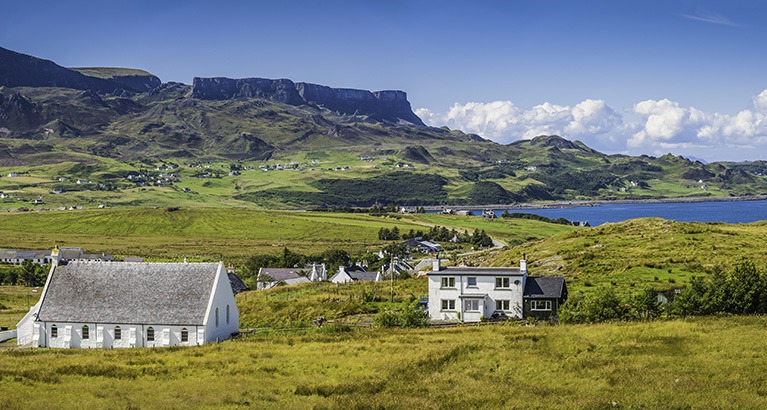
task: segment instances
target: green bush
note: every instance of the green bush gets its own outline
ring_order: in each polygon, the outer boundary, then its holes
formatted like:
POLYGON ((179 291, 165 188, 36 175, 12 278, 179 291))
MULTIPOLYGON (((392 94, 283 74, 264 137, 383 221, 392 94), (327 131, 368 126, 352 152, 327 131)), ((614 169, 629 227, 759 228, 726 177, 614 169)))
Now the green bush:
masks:
POLYGON ((393 311, 388 310, 379 313, 375 315, 373 319, 373 323, 375 327, 389 328, 400 325, 400 315, 393 311))

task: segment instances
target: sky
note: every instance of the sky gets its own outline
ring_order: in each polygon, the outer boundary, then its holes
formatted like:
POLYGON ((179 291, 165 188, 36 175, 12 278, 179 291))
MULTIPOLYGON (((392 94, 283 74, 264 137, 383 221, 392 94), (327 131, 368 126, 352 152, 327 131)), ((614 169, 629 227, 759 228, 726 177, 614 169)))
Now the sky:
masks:
POLYGON ((283 78, 338 87, 378 90, 395 89, 406 91, 415 112, 428 124, 472 132, 503 144, 540 135, 557 134, 608 153, 660 155, 669 153, 707 160, 767 160, 767 23, 767 2, 759 0, 609 0, 407 1, 403 0, 157 1, 83 1, 0 0, 0 46, 71 67, 104 66, 142 68, 164 80, 191 84, 193 77, 250 77, 283 78))

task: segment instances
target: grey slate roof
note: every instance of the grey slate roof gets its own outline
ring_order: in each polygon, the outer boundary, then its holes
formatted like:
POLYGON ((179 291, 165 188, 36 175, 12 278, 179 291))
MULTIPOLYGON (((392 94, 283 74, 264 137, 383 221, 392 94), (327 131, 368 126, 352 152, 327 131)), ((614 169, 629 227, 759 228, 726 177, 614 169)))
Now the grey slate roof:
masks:
POLYGON ((447 267, 442 269, 439 271, 429 271, 426 275, 461 275, 484 276, 523 275, 519 268, 501 267, 496 268, 484 267, 447 267))
POLYGON ((241 278, 233 272, 228 272, 228 277, 232 290, 235 295, 249 289, 247 285, 243 282, 241 278))
POLYGON ((173 263, 71 262, 55 268, 39 311, 38 320, 49 322, 106 323, 186 325, 202 325, 220 263, 173 263))
POLYGON ((347 274, 355 281, 375 281, 377 276, 377 272, 353 271, 351 272, 347 271, 347 274))
POLYGON ((564 277, 528 277, 525 286, 524 292, 523 294, 524 298, 530 298, 534 299, 539 298, 543 298, 558 299, 564 297, 565 287, 565 282, 564 277))
POLYGON ((260 268, 259 274, 263 275, 267 275, 274 279, 275 282, 283 281, 297 278, 303 276, 298 274, 299 271, 310 273, 311 269, 307 270, 306 268, 260 268))

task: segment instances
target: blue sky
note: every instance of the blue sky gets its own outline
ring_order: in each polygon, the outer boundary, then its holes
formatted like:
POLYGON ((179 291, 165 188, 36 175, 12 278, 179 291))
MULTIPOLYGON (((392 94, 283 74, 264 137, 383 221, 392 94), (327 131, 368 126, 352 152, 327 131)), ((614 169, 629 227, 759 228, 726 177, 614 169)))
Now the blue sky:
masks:
POLYGON ((339 87, 406 90, 413 107, 427 123, 462 129, 505 143, 546 133, 557 133, 607 152, 658 155, 668 152, 714 160, 744 160, 767 159, 767 72, 767 55, 763 47, 767 34, 767 2, 734 0, 725 1, 653 0, 553 1, 531 0, 509 1, 197 1, 1 1, 3 19, 0 28, 0 46, 51 60, 65 66, 123 66, 147 69, 165 81, 191 82, 194 76, 287 78, 339 87))

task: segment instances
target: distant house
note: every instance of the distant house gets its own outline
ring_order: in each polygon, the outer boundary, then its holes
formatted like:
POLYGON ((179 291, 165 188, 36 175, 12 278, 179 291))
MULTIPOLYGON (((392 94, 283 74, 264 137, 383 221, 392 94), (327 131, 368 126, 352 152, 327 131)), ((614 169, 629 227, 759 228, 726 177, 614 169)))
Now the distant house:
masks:
POLYGON ((303 268, 260 268, 257 278, 257 289, 268 289, 280 285, 289 285, 299 283, 307 283, 311 282, 309 278, 301 273, 309 273, 303 268))
POLYGON ((330 278, 330 282, 339 284, 341 283, 345 283, 361 281, 381 281, 381 276, 380 272, 368 272, 359 267, 353 266, 348 268, 340 265, 338 272, 330 278))
MULTIPOLYGON (((6 249, 0 249, 0 262, 4 263, 21 264, 25 260, 30 260, 35 263, 43 264, 47 264, 51 263, 51 251, 45 250, 28 250, 6 249)), ((81 248, 77 247, 66 247, 59 249, 59 259, 67 262, 72 261, 110 262, 114 259, 112 255, 104 253, 98 254, 85 254, 81 248)))
POLYGON ((558 310, 567 298, 567 289, 564 277, 528 277, 525 284, 524 295, 524 313, 525 317, 533 317, 540 320, 547 320, 554 316, 558 316, 558 310))
POLYGON ((4 193, 0 193, 0 199, 9 199, 11 197, 10 194, 4 193))
POLYGON ((53 262, 40 299, 17 325, 17 344, 35 347, 84 348, 112 348, 180 346, 198 345, 229 338, 239 330, 239 314, 223 263, 124 263, 67 262, 60 260, 59 250, 55 248, 51 256, 53 262))
POLYGON ((403 243, 408 250, 409 251, 419 251, 429 253, 442 252, 443 249, 441 245, 431 241, 423 240, 420 236, 415 238, 411 238, 403 243))

